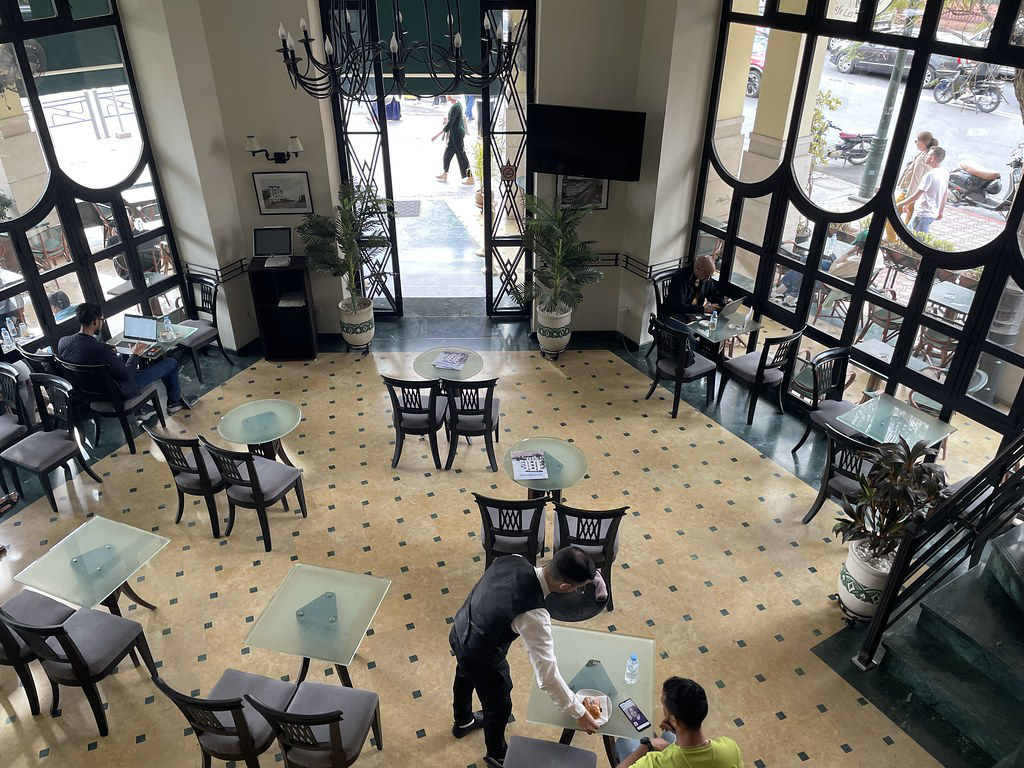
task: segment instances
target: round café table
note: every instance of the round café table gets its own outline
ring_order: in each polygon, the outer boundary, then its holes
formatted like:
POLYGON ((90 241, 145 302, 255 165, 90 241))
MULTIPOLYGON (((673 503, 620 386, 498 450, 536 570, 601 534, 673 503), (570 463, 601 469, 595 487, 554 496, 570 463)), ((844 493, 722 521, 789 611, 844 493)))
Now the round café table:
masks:
POLYGON ((248 402, 233 409, 222 417, 218 426, 218 432, 226 441, 247 445, 251 452, 272 460, 276 457, 289 466, 293 466, 282 447, 281 438, 293 431, 300 423, 302 414, 298 406, 290 401, 278 399, 265 399, 248 402))
POLYGON ((471 350, 455 347, 438 347, 429 349, 419 354, 414 360, 413 367, 416 374, 425 379, 438 379, 456 381, 468 380, 477 375, 483 368, 483 360, 480 354, 471 350), (442 353, 447 351, 467 353, 468 359, 461 370, 457 370, 435 367, 433 363, 442 353))

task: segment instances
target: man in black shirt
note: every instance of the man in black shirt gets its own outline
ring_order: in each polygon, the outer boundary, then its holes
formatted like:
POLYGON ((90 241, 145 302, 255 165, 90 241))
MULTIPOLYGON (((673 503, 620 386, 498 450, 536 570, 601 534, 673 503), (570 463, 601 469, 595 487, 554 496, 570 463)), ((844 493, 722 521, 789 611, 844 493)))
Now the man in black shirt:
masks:
POLYGON ((57 357, 68 362, 83 365, 107 365, 113 378, 126 398, 133 397, 150 384, 162 379, 167 392, 167 413, 174 413, 186 406, 181 399, 177 360, 168 356, 144 368, 139 368, 140 359, 139 354, 148 345, 136 344, 128 360, 124 362, 113 348, 96 337, 103 327, 104 319, 101 308, 97 305, 85 302, 76 307, 76 317, 80 325, 80 332, 60 339, 57 346, 57 357))
POLYGON ((683 267, 673 276, 664 299, 664 313, 667 318, 674 318, 685 323, 708 311, 720 309, 721 297, 714 276, 716 269, 714 260, 709 255, 700 255, 689 265, 683 267))

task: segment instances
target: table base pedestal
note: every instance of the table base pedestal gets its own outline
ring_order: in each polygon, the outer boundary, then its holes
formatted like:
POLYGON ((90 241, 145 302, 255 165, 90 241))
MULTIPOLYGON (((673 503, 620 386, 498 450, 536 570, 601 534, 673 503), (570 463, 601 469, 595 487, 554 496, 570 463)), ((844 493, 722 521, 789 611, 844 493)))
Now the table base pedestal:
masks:
MULTIPOLYGON (((150 610, 155 610, 156 606, 143 599, 129 586, 127 582, 125 582, 100 603, 113 615, 119 616, 123 616, 118 601, 118 597, 122 592, 137 604, 142 606, 150 610)), ((139 661, 134 648, 128 653, 135 667, 139 667, 139 661)))
MULTIPOLYGON (((613 768, 618 765, 618 761, 615 750, 615 737, 604 735, 602 739, 609 765, 613 768)), ((576 732, 574 729, 563 729, 559 743, 566 745, 570 745, 576 732)))
POLYGON ((562 489, 556 489, 548 491, 544 491, 528 488, 528 500, 532 500, 544 498, 550 498, 553 503, 563 503, 564 499, 562 489))
MULTIPOLYGON (((344 687, 353 687, 351 678, 347 666, 335 664, 335 669, 344 687)), ((309 657, 304 657, 301 665, 299 674, 296 683, 300 684, 306 679, 311 661, 309 657)))
POLYGON ((266 443, 250 444, 247 446, 251 453, 273 460, 279 459, 285 464, 293 468, 294 466, 285 452, 280 439, 266 443))

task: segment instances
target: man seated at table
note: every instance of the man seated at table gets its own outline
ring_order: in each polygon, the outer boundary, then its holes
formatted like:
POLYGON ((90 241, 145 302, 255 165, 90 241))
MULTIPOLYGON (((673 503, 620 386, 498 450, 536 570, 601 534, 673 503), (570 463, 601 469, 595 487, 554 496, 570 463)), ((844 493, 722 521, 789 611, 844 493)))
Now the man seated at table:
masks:
POLYGON ((659 726, 663 733, 661 738, 630 739, 616 738, 615 746, 618 768, 697 768, 744 768, 738 745, 730 737, 707 738, 702 731, 702 724, 708 713, 708 701, 704 689, 693 680, 674 676, 664 682, 661 697, 664 718, 659 726))
MULTIPOLYGON (((100 306, 84 301, 77 306, 75 314, 80 326, 79 332, 60 339, 57 346, 57 358, 71 363, 85 365, 107 365, 113 378, 126 399, 138 394, 146 387, 158 380, 163 381, 167 394, 167 413, 175 413, 188 405, 182 401, 177 360, 169 356, 140 369, 140 353, 149 345, 137 343, 127 361, 123 361, 113 348, 96 337, 101 330, 105 321, 100 306)), ((145 418, 156 412, 146 408, 139 411, 141 417, 145 418)))
POLYGON ((714 259, 707 254, 697 256, 692 264, 681 267, 672 278, 664 298, 663 312, 666 319, 674 319, 682 323, 686 323, 707 312, 719 309, 722 302, 722 298, 717 283, 714 279, 716 268, 714 259))

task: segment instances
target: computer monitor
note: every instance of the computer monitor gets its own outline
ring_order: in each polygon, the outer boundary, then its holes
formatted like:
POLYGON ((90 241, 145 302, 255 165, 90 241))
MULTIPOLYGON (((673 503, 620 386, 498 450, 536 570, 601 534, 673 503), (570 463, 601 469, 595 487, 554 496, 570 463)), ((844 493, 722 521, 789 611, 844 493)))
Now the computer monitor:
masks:
POLYGON ((253 229, 253 252, 255 257, 292 256, 291 227, 281 226, 283 227, 261 227, 253 229))
POLYGON ((152 342, 157 340, 157 318, 148 316, 143 316, 127 314, 124 317, 124 330, 123 335, 125 339, 152 342))

